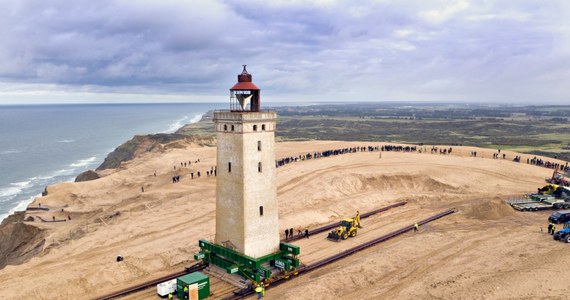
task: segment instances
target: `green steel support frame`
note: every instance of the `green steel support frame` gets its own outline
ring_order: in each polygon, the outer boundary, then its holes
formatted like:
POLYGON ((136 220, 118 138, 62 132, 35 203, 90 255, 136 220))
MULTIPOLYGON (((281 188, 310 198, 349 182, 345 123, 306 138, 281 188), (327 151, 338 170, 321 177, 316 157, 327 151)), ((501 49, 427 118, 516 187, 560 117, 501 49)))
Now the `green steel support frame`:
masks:
POLYGON ((283 270, 289 271, 300 266, 300 260, 296 257, 300 252, 300 247, 285 243, 280 243, 280 251, 258 258, 254 258, 225 247, 208 242, 204 240, 199 241, 200 252, 194 255, 194 259, 198 260, 202 260, 209 264, 213 264, 224 269, 231 274, 237 274, 248 279, 256 282, 260 282, 262 278, 267 279, 271 277, 271 270, 263 266, 265 263, 283 270))

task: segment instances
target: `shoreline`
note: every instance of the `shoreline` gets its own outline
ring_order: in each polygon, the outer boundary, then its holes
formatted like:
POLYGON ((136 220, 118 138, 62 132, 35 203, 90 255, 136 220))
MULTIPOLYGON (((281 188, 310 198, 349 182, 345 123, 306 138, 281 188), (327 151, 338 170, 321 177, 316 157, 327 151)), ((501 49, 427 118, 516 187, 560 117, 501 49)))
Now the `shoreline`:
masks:
MULTIPOLYGON (((16 199, 18 194, 22 193, 27 189, 26 185, 30 184, 38 187, 41 191, 27 198, 18 201, 16 205, 9 209, 7 213, 0 215, 0 223, 17 212, 25 212, 30 204, 34 202, 37 198, 42 196, 42 191, 53 185, 69 182, 73 182, 79 175, 89 170, 96 165, 95 170, 104 163, 106 157, 121 145, 133 139, 137 134, 130 139, 123 142, 112 150, 83 159, 77 160, 55 171, 48 171, 46 175, 38 175, 28 178, 24 181, 15 183, 10 183, 10 185, 14 185, 26 183, 17 192, 13 193, 16 199), (40 181, 41 179, 46 183, 31 183, 34 181, 40 181), (68 168, 76 168, 69 174, 68 168), (66 177, 62 180, 54 180, 58 177, 66 177)), ((188 125, 200 122, 204 116, 209 112, 197 112, 194 116, 178 119, 168 125, 168 129, 153 134, 163 133, 166 134, 173 134, 188 125), (182 124, 181 121, 188 119, 188 123, 182 124)), ((6 190, 11 187, 5 187, 6 190)), ((18 186, 12 188, 16 189, 18 186)))

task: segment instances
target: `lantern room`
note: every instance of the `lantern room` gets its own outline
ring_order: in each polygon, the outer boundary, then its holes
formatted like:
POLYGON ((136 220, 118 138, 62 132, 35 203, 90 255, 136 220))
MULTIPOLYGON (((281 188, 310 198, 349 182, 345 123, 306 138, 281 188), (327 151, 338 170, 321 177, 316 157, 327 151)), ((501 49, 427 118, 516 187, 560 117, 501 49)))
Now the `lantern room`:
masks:
POLYGON ((252 75, 247 72, 246 65, 243 65, 243 69, 242 73, 237 75, 238 81, 230 90, 230 110, 234 112, 260 112, 260 90, 252 81, 252 75))

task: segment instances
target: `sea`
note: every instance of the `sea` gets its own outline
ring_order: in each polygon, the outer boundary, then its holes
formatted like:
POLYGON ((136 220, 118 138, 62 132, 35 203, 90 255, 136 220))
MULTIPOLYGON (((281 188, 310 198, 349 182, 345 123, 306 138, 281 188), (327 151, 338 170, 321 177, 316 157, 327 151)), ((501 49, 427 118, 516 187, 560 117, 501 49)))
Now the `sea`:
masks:
POLYGON ((63 104, 41 105, 0 105, 0 221, 15 211, 25 210, 28 204, 41 194, 45 187, 60 182, 73 181, 77 175, 84 171, 97 168, 111 151, 136 135, 160 133, 171 133, 186 124, 196 122, 209 110, 225 108, 229 105, 222 103, 168 103, 166 104, 63 104))

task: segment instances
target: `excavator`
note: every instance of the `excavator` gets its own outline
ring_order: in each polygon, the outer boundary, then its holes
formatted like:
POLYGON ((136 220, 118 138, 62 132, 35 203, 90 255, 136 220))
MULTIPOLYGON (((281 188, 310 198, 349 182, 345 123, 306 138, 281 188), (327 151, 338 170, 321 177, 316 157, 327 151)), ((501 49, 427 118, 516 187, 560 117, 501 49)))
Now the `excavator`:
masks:
POLYGON ((354 238, 357 234, 357 229, 362 228, 360 224, 360 214, 358 210, 356 216, 353 218, 348 218, 341 221, 340 225, 329 233, 327 239, 334 241, 346 240, 349 236, 354 238))

